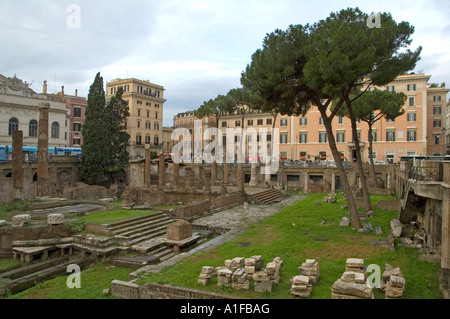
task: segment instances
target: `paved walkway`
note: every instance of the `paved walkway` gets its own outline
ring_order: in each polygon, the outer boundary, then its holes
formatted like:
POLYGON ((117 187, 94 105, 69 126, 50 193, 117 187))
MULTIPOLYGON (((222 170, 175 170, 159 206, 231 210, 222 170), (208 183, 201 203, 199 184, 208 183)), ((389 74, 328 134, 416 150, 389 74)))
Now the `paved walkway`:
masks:
POLYGON ((231 240, 241 234, 244 233, 247 227, 278 212, 284 208, 306 198, 306 196, 300 195, 293 196, 284 201, 273 205, 249 205, 249 210, 244 210, 242 205, 231 209, 222 211, 212 215, 195 220, 193 223, 218 227, 225 227, 232 228, 232 230, 224 234, 206 242, 193 249, 170 258, 156 265, 151 265, 145 266, 128 275, 130 280, 136 279, 139 273, 155 273, 159 272, 165 267, 173 265, 198 252, 213 249, 222 244, 231 240))

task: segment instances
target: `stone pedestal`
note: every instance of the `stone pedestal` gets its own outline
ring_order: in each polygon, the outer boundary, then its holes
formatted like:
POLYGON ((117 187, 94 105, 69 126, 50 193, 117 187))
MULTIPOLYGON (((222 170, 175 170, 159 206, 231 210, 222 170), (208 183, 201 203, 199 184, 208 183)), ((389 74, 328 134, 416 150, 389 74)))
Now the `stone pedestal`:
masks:
POLYGON ((16 215, 12 217, 12 227, 23 227, 25 223, 29 222, 31 219, 31 215, 27 214, 19 214, 21 215, 16 215))
POLYGON ((50 225, 54 226, 58 225, 62 225, 64 222, 64 215, 62 214, 51 214, 47 215, 47 224, 50 225))
POLYGON ((226 158, 223 165, 223 182, 225 185, 229 184, 229 165, 226 161, 226 158))

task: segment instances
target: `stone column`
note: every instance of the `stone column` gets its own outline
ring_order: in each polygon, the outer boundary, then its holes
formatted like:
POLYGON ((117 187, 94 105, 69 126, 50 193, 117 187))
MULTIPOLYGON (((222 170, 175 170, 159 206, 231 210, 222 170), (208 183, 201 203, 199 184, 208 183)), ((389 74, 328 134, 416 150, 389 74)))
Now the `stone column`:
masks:
POLYGON ((266 163, 264 169, 264 176, 265 180, 264 184, 268 187, 270 187, 271 183, 271 177, 270 170, 271 172, 271 167, 270 163, 266 163))
POLYGON ((48 145, 49 117, 49 111, 50 103, 39 103, 39 114, 38 151, 37 174, 37 196, 40 197, 49 195, 49 182, 48 159, 48 145))
POLYGON ((159 173, 159 185, 158 187, 161 191, 164 187, 165 183, 165 164, 164 155, 162 152, 159 157, 159 165, 158 169, 159 173))
POLYGON ((242 163, 238 163, 238 167, 237 165, 238 171, 238 193, 245 193, 245 189, 244 186, 245 182, 243 170, 243 167, 242 163))
POLYGON ((389 171, 387 174, 387 183, 386 188, 389 189, 390 189, 391 185, 391 175, 389 171))
POLYGON ((335 193, 336 189, 336 173, 334 172, 332 172, 331 190, 332 193, 335 193))
POLYGON ((214 160, 211 165, 211 183, 213 186, 216 182, 217 178, 217 164, 215 160, 214 160))
POLYGON ((13 189, 13 195, 14 199, 22 199, 23 197, 23 137, 23 131, 16 130, 12 132, 12 167, 13 189))
POLYGON ((210 195, 212 193, 211 188, 211 178, 212 178, 211 174, 207 173, 206 175, 205 173, 205 178, 204 189, 203 194, 208 195, 210 195))
POLYGON ((223 183, 226 185, 230 184, 229 183, 229 166, 225 159, 224 163, 223 164, 223 183))
POLYGON ((175 163, 173 163, 173 175, 174 189, 177 190, 179 189, 179 164, 175 163))
POLYGON ((304 188, 303 192, 306 193, 308 192, 308 174, 306 171, 305 173, 304 188))
POLYGON ((147 144, 145 146, 145 157, 144 176, 144 186, 146 187, 150 187, 151 185, 151 155, 150 146, 151 145, 147 144))
POLYGON ((251 163, 251 179, 249 183, 249 186, 256 186, 257 182, 256 174, 257 172, 257 164, 255 163, 251 163))

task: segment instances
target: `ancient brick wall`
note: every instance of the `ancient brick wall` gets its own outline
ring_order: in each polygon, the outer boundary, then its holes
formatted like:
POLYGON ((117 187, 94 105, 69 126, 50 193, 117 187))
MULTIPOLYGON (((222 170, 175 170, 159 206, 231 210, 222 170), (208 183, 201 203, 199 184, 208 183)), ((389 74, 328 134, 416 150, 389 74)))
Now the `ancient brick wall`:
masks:
POLYGON ((111 282, 113 296, 126 299, 236 299, 232 297, 209 292, 186 288, 166 285, 162 285, 154 283, 149 283, 142 286, 139 286, 133 283, 116 280, 111 282))
POLYGON ((12 245, 13 241, 26 240, 34 240, 54 238, 62 238, 71 236, 71 230, 69 225, 62 225, 58 226, 49 226, 35 227, 13 228, 10 227, 6 228, 0 228, 0 258, 9 258, 13 256, 12 249, 12 245))

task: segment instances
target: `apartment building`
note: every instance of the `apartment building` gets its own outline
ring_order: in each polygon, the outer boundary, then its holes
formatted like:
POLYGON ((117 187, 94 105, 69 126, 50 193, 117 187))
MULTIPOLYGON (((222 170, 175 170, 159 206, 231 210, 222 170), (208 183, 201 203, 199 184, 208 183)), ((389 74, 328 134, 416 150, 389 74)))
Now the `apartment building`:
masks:
MULTIPOLYGON (((383 118, 373 126, 373 153, 375 161, 390 163, 398 161, 401 156, 414 155, 424 155, 431 156, 444 154, 443 128, 446 96, 449 90, 444 85, 439 87, 429 86, 428 82, 431 76, 423 74, 406 74, 400 76, 394 81, 383 87, 377 87, 382 90, 402 92, 408 97, 404 106, 405 113, 393 121, 389 121, 383 118)), ((322 119, 317 107, 312 107, 305 116, 279 116, 275 126, 280 129, 280 154, 282 158, 294 160, 333 160, 328 144, 328 139, 322 119)), ((343 159, 350 161, 356 158, 355 147, 352 135, 351 124, 349 118, 336 116, 332 124, 338 149, 343 159)), ((359 122, 357 127, 363 161, 369 161, 369 128, 366 122, 359 122)))
POLYGON ((0 145, 11 145, 12 141, 12 131, 17 130, 23 131, 23 146, 37 146, 38 140, 39 106, 42 102, 49 104, 49 147, 64 147, 69 146, 68 122, 69 116, 65 103, 57 96, 47 94, 45 81, 43 88, 43 93, 39 94, 32 90, 26 82, 16 77, 6 77, 0 74, 0 145))
POLYGON ((447 95, 449 90, 445 88, 445 83, 443 83, 439 86, 433 83, 427 90, 427 105, 428 103, 427 112, 427 139, 428 143, 427 156, 439 156, 446 155, 447 149, 445 138, 446 127, 447 95))
POLYGON ((163 106, 166 101, 164 98, 164 87, 160 85, 154 84, 147 80, 141 80, 131 78, 127 79, 116 79, 106 84, 106 99, 109 99, 116 94, 118 88, 123 87, 123 99, 128 101, 130 115, 126 123, 127 131, 130 135, 129 150, 130 157, 143 157, 145 154, 145 144, 150 145, 150 151, 163 152, 163 106))
POLYGON ((445 135, 445 145, 446 155, 450 155, 450 101, 446 104, 445 123, 444 133, 445 135))

